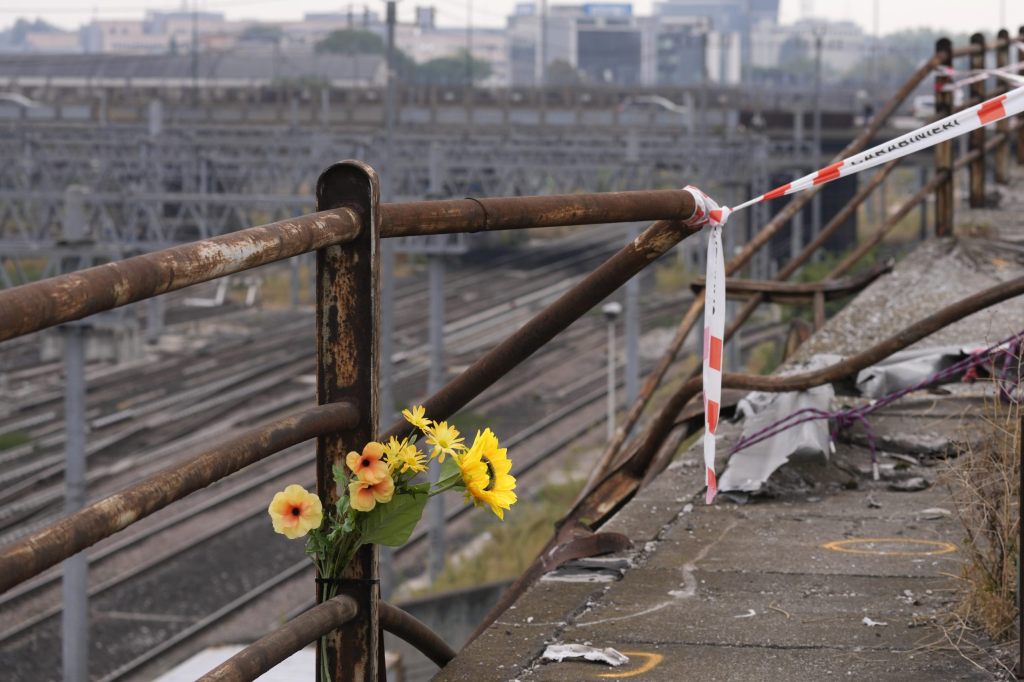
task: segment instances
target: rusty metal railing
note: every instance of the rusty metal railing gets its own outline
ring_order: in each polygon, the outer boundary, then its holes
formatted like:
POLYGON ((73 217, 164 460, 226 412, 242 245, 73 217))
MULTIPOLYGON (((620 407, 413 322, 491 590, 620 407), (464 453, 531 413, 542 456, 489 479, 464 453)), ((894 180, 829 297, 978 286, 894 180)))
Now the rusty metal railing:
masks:
MULTIPOLYGON (((190 286, 306 253, 351 242, 360 232, 359 218, 349 207, 340 207, 122 260, 0 291, 0 342, 190 286)), ((563 195, 424 201, 379 206, 381 238, 623 222, 683 219, 692 214, 692 198, 680 189, 563 195)))
MULTIPOLYGON (((346 596, 338 596, 312 607, 281 627, 245 648, 200 678, 200 682, 242 682, 255 679, 268 671, 291 655, 352 620, 358 614, 355 600, 346 596)), ((402 609, 383 601, 379 605, 381 630, 391 633, 413 646, 439 667, 443 667, 455 657, 455 651, 426 625, 402 609)))
POLYGON ((9 546, 0 555, 0 594, 7 590, 176 501, 231 474, 289 447, 326 433, 350 428, 358 421, 358 408, 349 402, 340 402, 309 409, 250 430, 202 453, 184 464, 168 468, 124 490, 104 498, 9 546))
MULTIPOLYGON (((691 194, 674 190, 380 204, 376 172, 361 162, 343 162, 326 169, 317 183, 317 213, 80 271, 0 292, 0 341, 9 339, 216 278, 309 252, 317 251, 317 406, 226 441, 178 468, 166 470, 0 550, 0 593, 188 494, 296 443, 317 437, 318 492, 328 504, 336 499, 330 470, 346 453, 379 436, 378 380, 378 259, 380 238, 615 222, 656 221, 636 238, 425 402, 429 417, 445 420, 652 262, 697 230, 682 223, 694 213, 691 194)), ((249 679, 307 642, 324 642, 317 650, 335 680, 380 679, 381 627, 418 642, 441 665, 452 653, 425 629, 378 599, 376 547, 364 547, 350 566, 342 593, 261 640, 217 670, 211 679, 249 679)), ((704 299, 699 295, 681 322, 670 348, 651 376, 588 487, 548 550, 581 528, 590 527, 624 502, 650 469, 697 384, 692 379, 660 410, 625 463, 609 473, 623 442, 675 358, 699 314, 704 299)), ((871 237, 878 240, 905 214, 935 190, 937 213, 952 222, 952 175, 959 168, 984 164, 986 151, 1005 149, 1013 131, 1007 126, 956 161, 936 151, 936 175, 871 237)), ((942 41, 935 56, 920 67, 880 110, 863 132, 839 154, 841 158, 864 148, 907 97, 940 64, 959 57, 983 55, 984 41, 956 50, 942 41)), ((727 272, 734 275, 810 201, 816 190, 795 195, 728 264, 727 272)), ((812 243, 781 270, 781 281, 792 275, 884 180, 895 164, 884 165, 812 243)), ((727 332, 727 338, 770 292, 759 288, 727 332)), ((777 382, 726 374, 725 385, 757 388, 777 382)), ((871 247, 864 244, 829 275, 836 278, 871 247)), ((383 436, 400 435, 408 426, 396 421, 383 436)), ((1001 34, 995 47, 1008 50, 1009 34, 1001 34)), ((1015 281, 1002 295, 1024 287, 1015 281)), ((534 567, 518 585, 520 589, 536 571, 534 567)))
MULTIPOLYGON (((346 453, 377 436, 377 256, 380 237, 657 219, 652 226, 426 402, 431 416, 442 420, 467 403, 670 248, 696 230, 679 222, 694 213, 692 195, 680 190, 420 202, 380 206, 377 175, 361 162, 344 162, 326 170, 317 185, 318 213, 80 271, 0 292, 0 340, 12 338, 174 290, 314 250, 317 254, 318 401, 321 405, 223 442, 180 467, 169 469, 97 502, 0 551, 0 592, 6 590, 179 499, 261 459, 310 438, 318 438, 319 493, 333 502, 330 468, 346 453)), ((394 612, 381 609, 376 586, 340 595, 356 603, 355 612, 324 638, 333 679, 371 679, 378 675, 379 627, 382 618, 394 623, 394 612)), ((350 577, 376 579, 376 548, 364 548, 350 567, 350 577)))

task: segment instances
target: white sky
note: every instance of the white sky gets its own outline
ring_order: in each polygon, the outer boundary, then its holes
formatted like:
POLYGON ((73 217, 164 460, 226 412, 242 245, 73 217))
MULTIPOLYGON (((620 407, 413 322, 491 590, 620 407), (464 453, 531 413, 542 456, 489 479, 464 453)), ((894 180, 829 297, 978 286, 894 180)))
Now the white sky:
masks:
MULTIPOLYGON (((1024 23, 1024 0, 826 0, 781 0, 781 18, 784 23, 799 19, 806 10, 831 19, 850 19, 862 25, 868 33, 872 32, 874 5, 879 7, 879 28, 882 33, 922 26, 959 32, 979 30, 990 32, 1000 25, 1002 17, 1011 32, 1024 23)), ((184 2, 172 0, 34 0, 30 3, 17 3, 12 0, 0 0, 0 27, 10 26, 17 17, 39 17, 65 28, 74 28, 92 18, 140 18, 147 9, 181 9, 184 2)), ((224 12, 229 19, 248 19, 274 21, 299 19, 306 12, 347 11, 350 2, 325 0, 187 0, 188 8, 197 1, 200 9, 224 12)), ((474 25, 501 26, 517 0, 401 0, 398 4, 400 21, 411 20, 415 5, 435 5, 439 24, 451 26, 466 24, 467 6, 471 4, 474 25)), ((381 0, 351 3, 358 15, 364 5, 383 13, 385 3, 381 0)), ((652 0, 633 0, 634 14, 650 14, 652 0)), ((549 0, 549 4, 578 4, 583 0, 549 0)))

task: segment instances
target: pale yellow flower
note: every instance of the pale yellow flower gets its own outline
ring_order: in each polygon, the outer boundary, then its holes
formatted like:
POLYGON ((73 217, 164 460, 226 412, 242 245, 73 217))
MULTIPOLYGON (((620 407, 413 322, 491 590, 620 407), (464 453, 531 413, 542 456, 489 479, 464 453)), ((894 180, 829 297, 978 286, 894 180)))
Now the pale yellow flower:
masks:
POLYGON ((425 417, 425 408, 422 406, 413 406, 411 410, 407 409, 402 411, 403 417, 412 425, 425 433, 429 429, 432 422, 425 417))
POLYGON ((398 441, 393 435, 384 448, 389 470, 393 473, 397 470, 401 473, 411 472, 418 473, 426 470, 423 455, 414 444, 405 439, 398 441))
POLYGON ((321 525, 323 517, 322 505, 318 496, 308 492, 301 486, 293 484, 286 487, 284 491, 276 493, 268 508, 275 532, 285 535, 288 539, 295 539, 304 536, 311 530, 317 528, 321 525))
POLYGON ((387 503, 392 499, 394 492, 394 481, 388 476, 378 483, 372 484, 357 480, 353 481, 349 484, 350 506, 358 512, 368 512, 373 510, 377 503, 387 503))
POLYGON ((385 449, 381 443, 375 442, 369 442, 363 449, 362 454, 353 451, 348 453, 346 460, 347 466, 360 481, 372 484, 378 483, 389 476, 389 467, 382 459, 385 449))
POLYGON ((446 455, 454 455, 466 449, 458 431, 454 426, 449 426, 446 421, 442 422, 434 422, 432 426, 426 430, 426 443, 434 448, 430 455, 431 460, 436 457, 442 464, 446 455))

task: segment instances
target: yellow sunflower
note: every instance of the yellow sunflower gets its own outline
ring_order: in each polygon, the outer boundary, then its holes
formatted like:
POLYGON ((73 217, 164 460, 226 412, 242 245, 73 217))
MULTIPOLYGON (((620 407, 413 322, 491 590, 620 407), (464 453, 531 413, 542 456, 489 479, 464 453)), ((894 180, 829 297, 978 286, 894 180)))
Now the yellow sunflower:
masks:
POLYGON ((446 421, 441 422, 434 422, 432 426, 425 430, 427 444, 433 447, 430 457, 432 459, 437 457, 439 462, 443 463, 446 455, 455 455, 465 449, 464 440, 457 429, 453 426, 449 426, 446 421))
POLYGON ((503 520, 503 512, 517 502, 517 497, 514 491, 517 480, 510 474, 511 462, 507 456, 507 449, 499 447, 498 438, 487 428, 482 433, 478 431, 471 447, 464 453, 456 458, 466 489, 466 499, 473 502, 476 507, 486 503, 498 517, 503 520))

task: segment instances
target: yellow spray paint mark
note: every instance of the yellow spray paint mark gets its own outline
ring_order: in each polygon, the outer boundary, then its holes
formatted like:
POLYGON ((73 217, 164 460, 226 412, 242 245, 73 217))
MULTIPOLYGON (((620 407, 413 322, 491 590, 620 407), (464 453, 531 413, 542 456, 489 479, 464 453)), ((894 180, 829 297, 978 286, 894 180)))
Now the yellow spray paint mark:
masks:
POLYGON ((643 658, 644 660, 641 666, 633 670, 629 670, 617 673, 607 673, 598 675, 598 677, 605 678, 624 678, 633 677, 648 672, 662 662, 664 656, 660 654, 646 652, 632 651, 621 651, 625 656, 643 658))
POLYGON ((941 541, 899 538, 853 538, 849 539, 832 541, 821 545, 822 548, 837 552, 853 554, 901 557, 918 557, 935 556, 950 553, 957 551, 957 547, 952 543, 941 541), (872 545, 879 545, 916 546, 922 548, 913 550, 878 547, 872 545))

